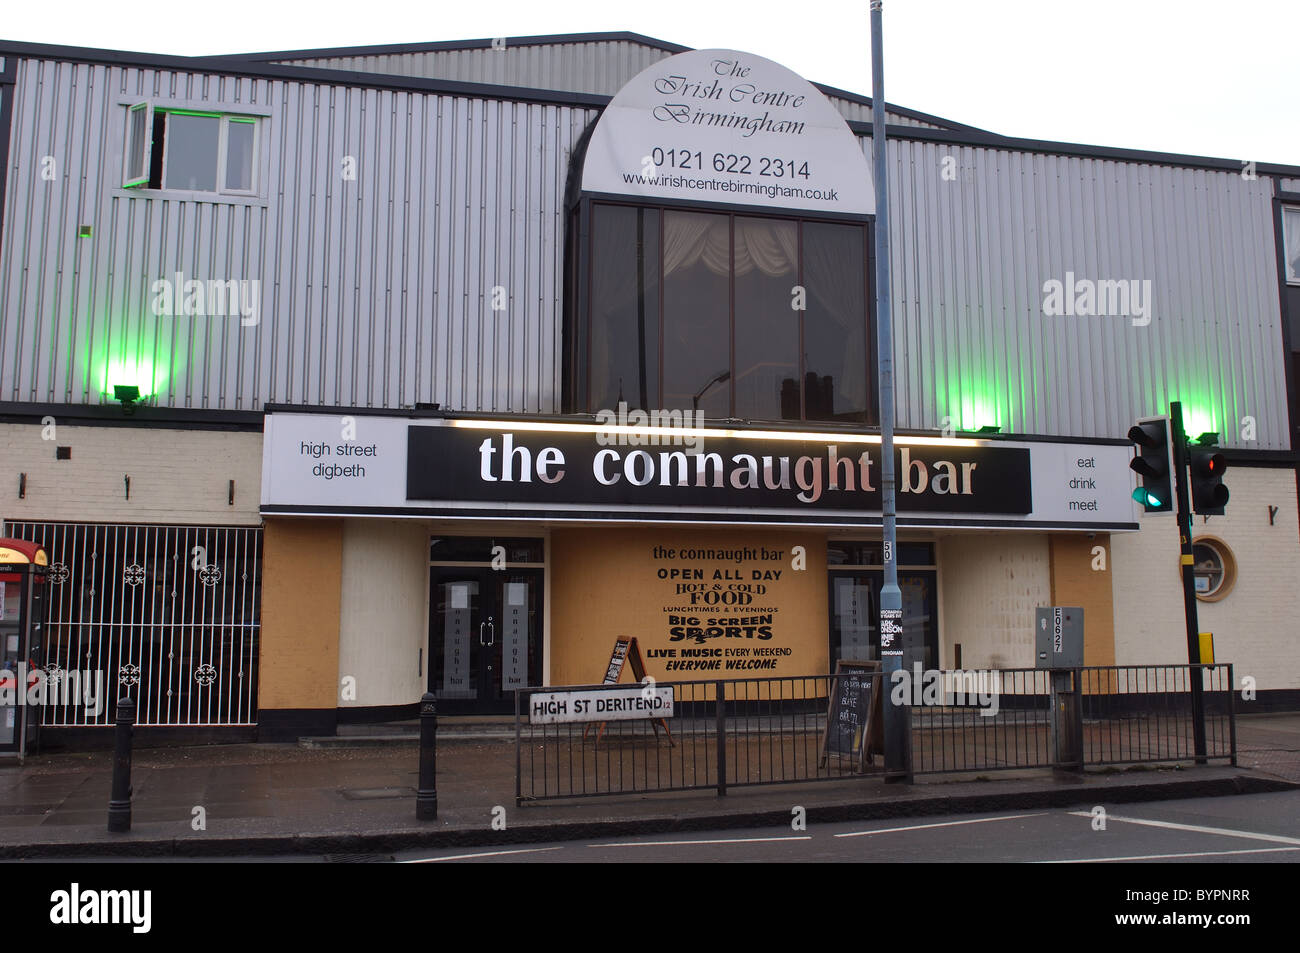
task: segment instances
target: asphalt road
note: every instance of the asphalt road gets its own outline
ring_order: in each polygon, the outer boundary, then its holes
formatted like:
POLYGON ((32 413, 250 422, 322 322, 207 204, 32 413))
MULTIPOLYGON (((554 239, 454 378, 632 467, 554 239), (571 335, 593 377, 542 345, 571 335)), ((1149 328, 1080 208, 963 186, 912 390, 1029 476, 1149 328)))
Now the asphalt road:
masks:
POLYGON ((761 862, 765 863, 888 862, 962 863, 967 862, 1092 863, 1121 862, 1300 862, 1300 791, 1270 794, 1152 802, 1105 809, 1105 829, 1100 829, 1101 816, 1079 809, 948 816, 806 826, 802 831, 772 828, 679 834, 438 851, 408 851, 394 856, 397 861, 412 863, 604 863, 761 862))
POLYGON ((1177 800, 1105 807, 1105 817, 1083 808, 941 816, 827 824, 808 823, 806 829, 778 828, 729 829, 718 831, 437 850, 417 849, 390 855, 343 855, 245 856, 218 858, 57 858, 55 864, 118 864, 124 862, 206 864, 215 862, 312 863, 348 861, 429 864, 468 863, 833 863, 837 862, 1024 863, 1300 863, 1300 791, 1253 795, 1177 800))
MULTIPOLYGON (((874 937, 905 936, 914 943, 917 926, 959 930, 963 939, 993 911, 998 929, 1010 925, 1033 934, 1084 937, 1100 929, 1145 932, 1183 945, 1192 930, 1219 946, 1245 929, 1283 929, 1294 920, 1290 884, 1256 868, 1236 865, 1230 873, 1202 866, 1300 861, 1300 790, 1281 793, 1165 801, 1111 807, 1103 813, 1084 808, 809 825, 804 830, 776 827, 439 850, 411 850, 392 855, 232 857, 222 861, 257 863, 240 871, 195 858, 60 858, 54 866, 35 861, 14 876, 13 907, 39 912, 28 927, 57 934, 70 926, 53 916, 63 895, 79 890, 132 897, 131 914, 147 911, 145 930, 160 939, 192 937, 197 916, 209 935, 245 936, 245 919, 227 912, 212 919, 213 897, 271 897, 291 912, 295 931, 339 940, 359 930, 373 940, 377 911, 445 910, 458 916, 480 911, 502 926, 526 920, 530 904, 540 918, 554 913, 556 897, 633 917, 656 890, 690 887, 708 892, 687 905, 737 902, 748 914, 786 911, 805 901, 841 907, 846 918, 867 910, 874 937), (440 873, 432 868, 463 864, 748 863, 733 874, 642 874, 591 869, 503 882, 498 874, 440 873), (954 866, 899 880, 877 868, 863 879, 798 869, 784 873, 763 869, 773 863, 845 863, 927 862, 954 866), (871 909, 872 891, 887 883, 903 884, 885 905, 871 909), (380 864, 388 869, 349 874, 331 867, 340 862, 380 864), (994 874, 956 865, 972 862, 1019 862, 994 874), (508 910, 501 904, 503 885, 513 891, 508 910), (393 860, 425 868, 400 873, 393 860), (1039 872, 1036 863, 1072 865, 1039 872), (852 883, 853 901, 839 894, 852 883), (159 862, 184 864, 183 868, 152 866, 159 862), (297 864, 292 873, 272 864, 297 864)), ((770 937, 775 921, 760 915, 747 922, 759 938, 770 937)), ((85 931, 137 930, 123 919, 120 926, 87 925, 85 931)), ((740 919, 724 924, 727 938, 734 938, 740 919)))

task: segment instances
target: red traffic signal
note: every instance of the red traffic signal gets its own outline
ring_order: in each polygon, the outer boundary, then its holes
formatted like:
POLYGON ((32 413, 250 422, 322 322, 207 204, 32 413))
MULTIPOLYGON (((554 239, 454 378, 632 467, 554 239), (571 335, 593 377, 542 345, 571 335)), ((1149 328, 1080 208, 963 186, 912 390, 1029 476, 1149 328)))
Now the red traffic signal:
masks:
POLYGON ((1193 509, 1198 515, 1222 515, 1230 494, 1228 488, 1221 483, 1227 468, 1226 460, 1223 454, 1215 448, 1191 447, 1190 452, 1190 478, 1193 509))

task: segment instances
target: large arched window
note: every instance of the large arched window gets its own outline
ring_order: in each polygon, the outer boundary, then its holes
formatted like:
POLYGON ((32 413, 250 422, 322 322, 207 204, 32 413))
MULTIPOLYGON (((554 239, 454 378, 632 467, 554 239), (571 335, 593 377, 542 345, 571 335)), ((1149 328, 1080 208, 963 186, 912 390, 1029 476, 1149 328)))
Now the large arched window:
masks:
POLYGON ((580 304, 571 317, 569 393, 571 410, 594 413, 625 403, 636 409, 701 410, 706 418, 763 421, 814 421, 874 424, 876 420, 873 380, 874 344, 869 310, 871 263, 868 225, 860 222, 777 217, 746 212, 629 205, 597 201, 584 203, 577 217, 587 216, 571 273, 580 304))

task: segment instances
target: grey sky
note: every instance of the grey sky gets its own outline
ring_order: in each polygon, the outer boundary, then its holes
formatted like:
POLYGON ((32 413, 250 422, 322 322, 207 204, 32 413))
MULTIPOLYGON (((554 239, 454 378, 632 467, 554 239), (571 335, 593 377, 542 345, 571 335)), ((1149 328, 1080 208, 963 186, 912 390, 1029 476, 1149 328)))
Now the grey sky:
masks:
MULTIPOLYGON (((886 93, 889 101, 1009 135, 1300 165, 1300 5, 1293 0, 1264 0, 1237 4, 1199 0, 963 0, 885 0, 886 93)), ((16 5, 6 11, 0 34, 6 39, 187 55, 560 33, 629 30, 692 47, 727 47, 764 55, 813 80, 869 94, 870 54, 867 0, 755 0, 746 4, 669 0, 624 3, 493 0, 489 3, 452 3, 231 0, 212 6, 161 0, 137 0, 129 6, 66 0, 57 4, 16 5)))

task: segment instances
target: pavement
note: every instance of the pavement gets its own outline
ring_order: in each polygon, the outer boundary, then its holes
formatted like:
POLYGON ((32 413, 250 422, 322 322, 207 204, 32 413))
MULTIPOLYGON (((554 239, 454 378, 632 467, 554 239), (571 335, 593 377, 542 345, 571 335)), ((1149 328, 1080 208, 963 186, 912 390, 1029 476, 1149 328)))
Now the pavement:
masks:
POLYGON ((20 765, 0 763, 0 859, 107 856, 212 857, 258 854, 322 854, 343 860, 410 849, 553 841, 566 839, 789 825, 795 806, 804 808, 809 823, 1076 806, 1300 790, 1300 714, 1241 715, 1238 720, 1238 765, 1186 763, 1098 769, 1069 773, 1037 769, 917 777, 913 783, 887 783, 879 774, 805 783, 732 788, 724 798, 711 791, 625 795, 515 804, 514 743, 502 724, 444 724, 438 735, 438 819, 416 820, 417 750, 401 732, 368 732, 353 745, 246 744, 137 749, 133 756, 132 831, 110 835, 106 828, 112 753, 103 751, 39 755, 20 765))

